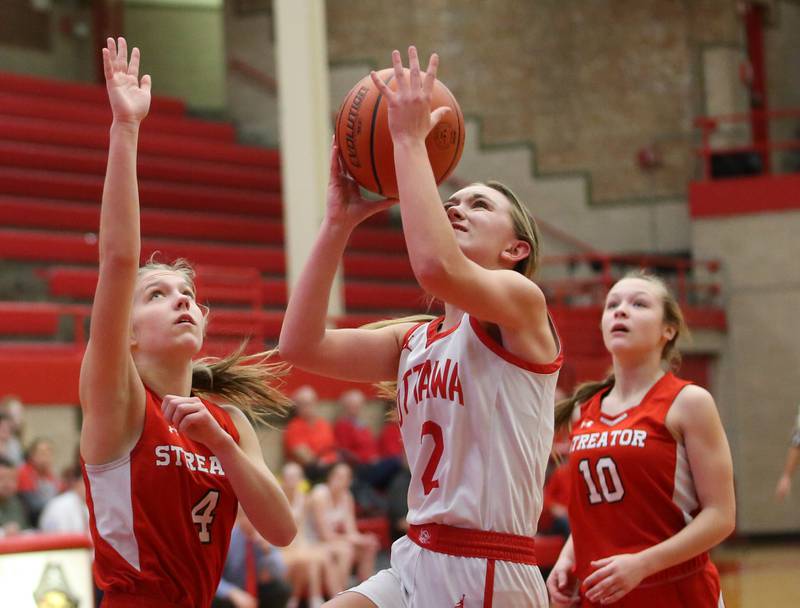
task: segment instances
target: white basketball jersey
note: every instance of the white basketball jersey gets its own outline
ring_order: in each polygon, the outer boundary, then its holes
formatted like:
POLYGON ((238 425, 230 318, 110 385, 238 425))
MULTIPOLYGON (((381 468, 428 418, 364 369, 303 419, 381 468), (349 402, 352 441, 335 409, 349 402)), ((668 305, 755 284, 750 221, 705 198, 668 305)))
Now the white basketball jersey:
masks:
POLYGON ((404 446, 412 476, 408 496, 408 522, 412 524, 434 523, 529 536, 534 536, 542 507, 542 495, 546 466, 552 443, 554 420, 554 393, 562 359, 560 344, 558 357, 550 364, 535 364, 524 361, 507 351, 490 336, 478 321, 465 314, 457 327, 437 334, 441 319, 418 325, 407 333, 401 354, 398 375, 397 405, 404 446))

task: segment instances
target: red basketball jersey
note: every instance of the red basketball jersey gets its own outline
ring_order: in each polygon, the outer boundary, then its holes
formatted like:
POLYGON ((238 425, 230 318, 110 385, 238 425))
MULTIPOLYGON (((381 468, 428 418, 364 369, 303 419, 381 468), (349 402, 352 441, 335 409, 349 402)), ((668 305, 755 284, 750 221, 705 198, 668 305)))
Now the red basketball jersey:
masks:
MULTIPOLYGON (((104 607, 144 605, 155 608, 206 607, 210 605, 221 575, 238 506, 234 492, 218 460, 206 446, 184 437, 165 420, 161 411, 161 398, 147 390, 143 433, 135 446, 125 457, 104 465, 83 465, 92 536, 95 546, 95 576, 97 584, 105 592, 104 607)), ((229 414, 214 403, 203 402, 222 427, 238 442, 239 435, 229 414)))
MULTIPOLYGON (((655 383, 639 404, 612 418, 601 413, 601 400, 610 389, 601 390, 582 406, 580 419, 574 426, 570 439, 570 459, 571 487, 569 513, 576 559, 576 576, 583 581, 592 571, 590 561, 622 553, 634 553, 659 543, 674 535, 688 524, 698 512, 699 505, 684 446, 676 441, 665 425, 665 418, 678 393, 690 383, 667 373, 655 383)), ((712 566, 705 554, 647 579, 641 584, 657 583, 679 578, 712 566)))

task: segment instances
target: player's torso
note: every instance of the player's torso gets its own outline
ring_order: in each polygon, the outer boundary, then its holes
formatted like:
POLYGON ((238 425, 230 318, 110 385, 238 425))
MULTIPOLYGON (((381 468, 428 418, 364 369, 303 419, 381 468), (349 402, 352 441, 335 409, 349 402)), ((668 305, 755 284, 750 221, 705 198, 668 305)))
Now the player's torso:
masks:
POLYGON ((576 550, 579 576, 586 575, 589 560, 619 553, 636 551, 659 542, 679 531, 690 521, 698 506, 684 447, 676 441, 665 424, 666 415, 677 394, 687 383, 667 373, 656 383, 640 404, 613 417, 603 414, 601 410, 601 394, 596 395, 582 407, 580 420, 575 424, 571 437, 569 463, 571 473, 570 518, 576 550))
MULTIPOLYGON (((127 593, 156 594, 179 604, 196 605, 210 602, 222 571, 237 508, 237 501, 219 460, 202 444, 196 443, 183 436, 163 418, 156 396, 148 391, 144 428, 141 438, 128 457, 101 467, 86 466, 88 499, 92 509, 91 522, 98 553, 96 567, 102 587, 127 593)), ((214 404, 206 404, 223 428, 238 440, 238 434, 229 416, 214 404)))
POLYGON ((437 334, 438 320, 418 327, 406 338, 399 365, 397 403, 400 427, 412 477, 409 492, 409 523, 434 523, 527 535, 533 535, 541 508, 544 471, 553 433, 553 396, 561 357, 551 365, 532 366, 516 359, 494 341, 476 321, 465 315, 459 325, 447 332, 437 334))

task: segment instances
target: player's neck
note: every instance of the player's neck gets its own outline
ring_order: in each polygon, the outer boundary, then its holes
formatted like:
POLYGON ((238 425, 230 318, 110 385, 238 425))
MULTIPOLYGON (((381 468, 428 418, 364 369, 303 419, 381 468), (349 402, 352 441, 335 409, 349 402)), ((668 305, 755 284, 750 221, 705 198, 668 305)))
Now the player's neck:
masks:
POLYGON ((173 361, 162 359, 155 360, 151 358, 139 355, 135 360, 137 370, 144 384, 158 395, 162 397, 166 395, 189 396, 191 392, 192 370, 191 361, 173 361))
POLYGON ((465 313, 464 311, 449 304, 445 303, 445 314, 438 331, 445 331, 459 324, 465 313))
POLYGON ((619 359, 615 357, 613 362, 615 381, 613 389, 609 396, 613 395, 614 400, 622 404, 642 396, 664 375, 661 365, 660 356, 658 353, 655 357, 641 358, 630 360, 619 359))

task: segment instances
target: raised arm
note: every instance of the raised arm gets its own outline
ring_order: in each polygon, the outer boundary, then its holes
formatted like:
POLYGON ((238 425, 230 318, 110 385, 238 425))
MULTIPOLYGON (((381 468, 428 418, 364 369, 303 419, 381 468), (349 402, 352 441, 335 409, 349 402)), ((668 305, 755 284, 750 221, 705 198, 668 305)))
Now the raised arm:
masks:
MULTIPOLYGON (((425 137, 450 108, 438 108, 431 112, 430 104, 438 66, 438 55, 432 54, 424 78, 421 73, 416 49, 412 45, 409 49, 409 72, 404 72, 400 52, 394 50, 392 57, 397 90, 393 91, 373 73, 373 81, 388 101, 390 129, 392 133, 401 212, 409 256, 416 279, 426 292, 480 319, 510 330, 549 333, 544 296, 540 288, 514 270, 485 268, 467 257, 459 247, 450 221, 440 199, 425 145, 425 137)), ((524 244, 503 253, 512 266, 527 255, 529 248, 524 244)))
POLYGON ((735 524, 735 504, 731 453, 713 398, 706 390, 696 386, 688 386, 680 393, 667 416, 666 424, 671 431, 681 436, 685 447, 701 510, 689 524, 675 535, 636 554, 611 556, 592 563, 597 569, 583 582, 587 589, 586 597, 592 601, 616 602, 648 576, 688 560, 712 548, 722 541, 733 531, 735 524))
POLYGON ((374 202, 361 198, 356 185, 341 172, 338 148, 334 143, 331 152, 330 178, 326 214, 311 253, 291 294, 280 334, 279 351, 282 358, 296 366, 323 375, 356 381, 373 382, 392 379, 396 376, 402 338, 409 325, 403 324, 375 330, 357 329, 326 329, 326 321, 329 298, 336 271, 351 233, 358 224, 371 215, 391 205, 394 201, 374 202))
POLYGON ((144 76, 139 80, 139 51, 134 47, 129 62, 125 38, 109 39, 102 52, 107 89, 113 116, 109 140, 109 154, 101 207, 99 235, 99 276, 92 309, 90 336, 82 364, 80 380, 80 398, 83 414, 81 453, 87 464, 100 464, 116 459, 127 451, 140 435, 143 423, 145 395, 143 386, 134 367, 130 351, 130 319, 134 289, 140 254, 139 206, 136 167, 139 127, 150 107, 150 77, 144 76))

